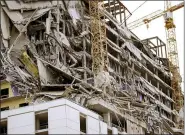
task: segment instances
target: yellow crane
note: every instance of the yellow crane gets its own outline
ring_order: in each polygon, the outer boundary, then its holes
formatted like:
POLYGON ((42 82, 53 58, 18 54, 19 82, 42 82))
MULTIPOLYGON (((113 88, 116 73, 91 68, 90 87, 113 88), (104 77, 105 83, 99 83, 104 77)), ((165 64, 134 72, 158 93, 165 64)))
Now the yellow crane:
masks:
POLYGON ((163 11, 162 10, 158 10, 150 14, 143 17, 128 24, 127 23, 127 27, 131 30, 136 28, 142 25, 147 24, 153 20, 154 20, 166 14, 168 11, 173 12, 183 7, 184 7, 184 2, 181 3, 176 5, 171 7, 172 8, 167 9, 163 11))
POLYGON ((143 17, 135 21, 130 23, 127 25, 129 29, 133 29, 138 27, 144 24, 147 24, 153 20, 158 18, 162 16, 164 16, 165 20, 166 35, 167 41, 168 51, 169 65, 169 69, 173 75, 171 83, 171 87, 175 90, 173 93, 173 100, 175 101, 175 105, 174 107, 178 112, 183 105, 184 104, 180 101, 182 100, 181 91, 180 87, 181 79, 179 72, 179 64, 177 46, 176 39, 175 26, 172 12, 173 12, 183 7, 184 7, 184 2, 181 3, 171 7, 171 2, 170 0, 166 0, 165 3, 165 9, 166 10, 162 11, 159 10, 153 13, 143 17))
POLYGON ((104 9, 104 1, 102 0, 89 0, 89 4, 90 22, 90 27, 92 35, 91 38, 92 47, 91 51, 93 59, 92 60, 92 69, 95 76, 97 76, 99 72, 106 71, 107 69, 107 63, 108 59, 107 52, 106 33, 105 21, 105 17, 103 13, 101 12, 100 11, 99 6, 102 6, 104 9))
MULTIPOLYGON (((175 102, 175 106, 174 106, 177 111, 179 111, 183 105, 182 103, 181 105, 181 100, 183 100, 179 97, 181 97, 181 91, 179 87, 180 87, 181 79, 179 78, 181 78, 179 74, 179 63, 178 54, 176 38, 175 28, 175 24, 174 23, 172 11, 168 10, 168 9, 172 8, 171 7, 171 1, 166 1, 165 4, 165 9, 167 9, 168 11, 166 12, 165 17, 165 22, 166 34, 168 50, 169 66, 169 68, 173 75, 171 83, 172 88, 175 90, 173 94, 173 98, 175 102)), ((177 8, 175 9, 180 9, 178 8, 177 8)), ((184 2, 183 5, 184 7, 184 2)))

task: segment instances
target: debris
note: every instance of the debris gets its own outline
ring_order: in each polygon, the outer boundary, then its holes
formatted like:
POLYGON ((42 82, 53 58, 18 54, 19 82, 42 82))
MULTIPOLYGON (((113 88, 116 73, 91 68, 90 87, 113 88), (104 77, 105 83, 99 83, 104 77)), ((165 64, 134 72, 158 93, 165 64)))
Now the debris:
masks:
MULTIPOLYGON (((88 11, 89 8, 86 0, 78 1, 59 1, 40 1, 20 0, 18 1, 1 1, 2 9, 2 18, 1 22, 3 50, 1 52, 2 60, 1 58, 2 71, 1 76, 6 76, 6 80, 11 83, 11 86, 14 96, 23 95, 32 100, 32 104, 36 104, 64 97, 73 100, 79 104, 95 111, 100 112, 102 108, 111 111, 114 119, 121 126, 123 124, 120 119, 128 119, 133 122, 137 121, 144 122, 148 131, 159 131, 164 129, 170 132, 175 132, 171 127, 175 127, 174 121, 171 117, 180 117, 174 113, 172 106, 174 102, 172 99, 172 89, 169 83, 170 79, 170 74, 164 64, 158 63, 149 47, 141 43, 137 37, 124 25, 120 25, 113 13, 109 12, 108 8, 104 9, 101 4, 97 7, 105 17, 106 39, 107 51, 101 54, 102 57, 108 57, 107 69, 104 69, 95 76, 92 67, 92 62, 94 58, 92 55, 92 48, 91 36, 97 38, 90 29, 90 19, 92 18, 88 11), (143 45, 138 46, 138 42, 143 45)), ((104 39, 102 37, 96 41, 100 41, 104 39)), ((124 133, 129 132, 124 129, 124 133)), ((182 109, 180 115, 182 118, 182 109)), ((101 49, 105 49, 104 45, 101 49)))

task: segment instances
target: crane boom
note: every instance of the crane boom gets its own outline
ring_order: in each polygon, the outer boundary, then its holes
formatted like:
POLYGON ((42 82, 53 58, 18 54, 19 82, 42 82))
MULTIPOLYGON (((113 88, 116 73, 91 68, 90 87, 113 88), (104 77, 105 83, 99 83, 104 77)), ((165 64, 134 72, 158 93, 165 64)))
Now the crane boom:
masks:
POLYGON ((162 16, 163 15, 164 15, 163 11, 162 10, 158 10, 154 12, 139 19, 132 22, 128 24, 127 23, 127 27, 131 30, 147 23, 148 23, 153 20, 162 16))
POLYGON ((169 8, 163 11, 162 10, 158 10, 154 12, 139 19, 128 24, 127 25, 130 30, 131 30, 140 26, 148 23, 151 22, 151 21, 156 19, 164 15, 168 12, 171 11, 169 12, 173 12, 183 7, 184 7, 184 2, 183 2, 181 3, 180 3, 171 7, 172 8, 169 8))

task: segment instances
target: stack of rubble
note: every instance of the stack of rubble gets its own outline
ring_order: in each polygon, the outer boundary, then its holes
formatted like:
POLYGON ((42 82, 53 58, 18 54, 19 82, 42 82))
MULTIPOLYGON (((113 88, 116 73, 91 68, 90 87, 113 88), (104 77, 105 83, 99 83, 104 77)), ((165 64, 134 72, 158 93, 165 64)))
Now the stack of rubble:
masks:
MULTIPOLYGON (((1 76, 11 83, 13 90, 18 91, 19 94, 24 95, 28 98, 32 99, 32 104, 35 104, 64 97, 72 100, 86 107, 90 106, 91 102, 88 102, 92 99, 101 99, 113 105, 121 112, 129 112, 135 117, 148 124, 148 131, 158 129, 162 125, 164 120, 156 109, 161 104, 155 101, 155 95, 160 95, 160 91, 154 86, 142 77, 141 73, 133 68, 133 64, 137 65, 142 70, 147 70, 148 63, 163 73, 167 78, 171 78, 169 71, 164 65, 158 63, 157 58, 154 58, 151 51, 147 51, 147 55, 135 46, 138 44, 142 45, 139 39, 124 26, 119 23, 107 10, 100 8, 108 20, 106 26, 108 32, 107 34, 108 50, 109 64, 108 72, 103 72, 99 76, 98 86, 94 87, 94 75, 92 71, 91 43, 90 40, 91 35, 89 26, 90 21, 88 11, 88 1, 49 1, 25 0, 18 0, 16 1, 1 1, 2 11, 1 15, 2 45, 1 57, 2 71, 1 76), (145 94, 147 98, 138 95, 138 91, 145 94), (118 41, 113 40, 114 37, 118 37, 118 41), (103 93, 103 89, 106 89, 106 93, 103 93)), ((175 126, 174 121, 168 123, 171 126, 175 126)), ((170 100, 172 99, 166 96, 170 100)))

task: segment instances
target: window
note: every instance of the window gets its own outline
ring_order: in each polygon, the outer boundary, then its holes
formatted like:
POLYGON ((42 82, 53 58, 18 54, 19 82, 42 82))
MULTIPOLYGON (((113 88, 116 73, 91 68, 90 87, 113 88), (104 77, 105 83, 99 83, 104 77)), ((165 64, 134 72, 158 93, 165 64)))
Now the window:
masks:
POLYGON ((7 87, 6 89, 2 89, 1 92, 1 98, 3 99, 4 98, 8 98, 9 96, 9 89, 7 87))
POLYGON ((47 129, 48 125, 48 120, 44 119, 46 120, 40 120, 40 126, 39 124, 41 131, 43 129, 47 129))
POLYGON ((112 130, 110 129, 108 129, 108 135, 112 135, 112 130))
POLYGON ((85 116, 81 114, 80 117, 80 129, 81 133, 87 134, 86 133, 86 116, 85 116))
POLYGON ((9 110, 9 107, 5 107, 1 108, 1 111, 4 111, 9 110))
POLYGON ((0 126, 1 130, 0 133, 3 134, 7 134, 7 121, 3 121, 0 123, 1 127, 0 126))
POLYGON ((36 125, 35 123, 36 126, 36 130, 39 130, 48 129, 48 112, 44 112, 42 113, 36 114, 36 118, 35 116, 36 120, 35 119, 36 125))
POLYGON ((1 134, 7 134, 7 127, 1 127, 1 134))
POLYGON ((21 103, 23 104, 19 104, 19 108, 20 107, 28 106, 28 103, 21 103))

